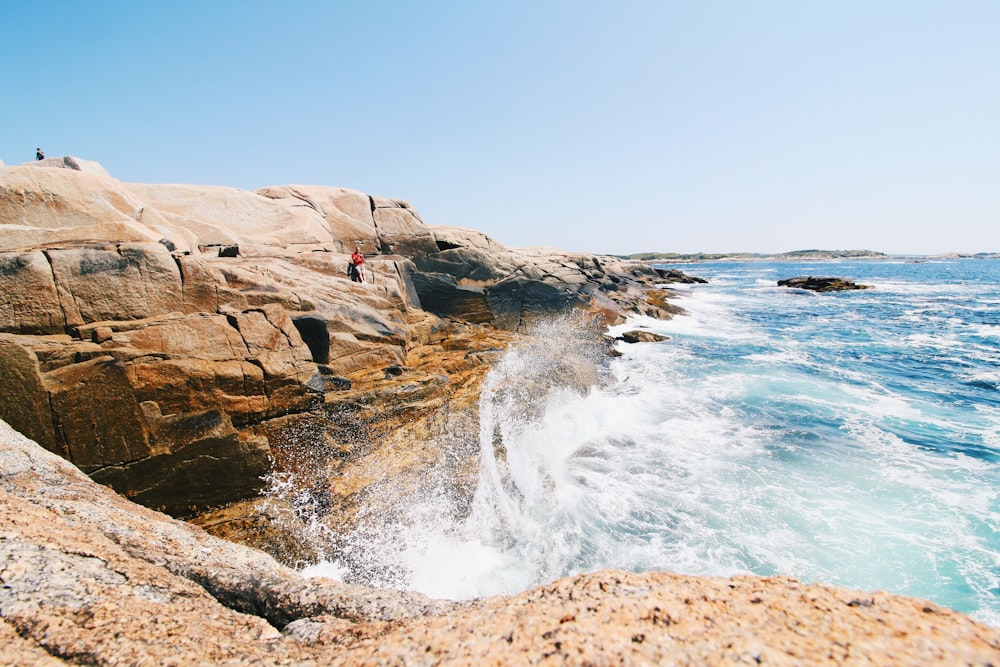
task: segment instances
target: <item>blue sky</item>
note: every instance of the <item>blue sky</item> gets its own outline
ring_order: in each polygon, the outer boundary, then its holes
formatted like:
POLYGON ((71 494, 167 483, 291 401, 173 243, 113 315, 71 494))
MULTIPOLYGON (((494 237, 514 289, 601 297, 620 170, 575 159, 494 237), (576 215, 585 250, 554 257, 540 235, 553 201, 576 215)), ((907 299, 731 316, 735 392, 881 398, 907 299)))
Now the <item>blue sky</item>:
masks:
POLYGON ((343 186, 411 202, 426 222, 480 229, 508 246, 544 245, 584 252, 712 252, 863 248, 895 253, 1000 251, 1000 3, 995 0, 686 1, 389 1, 135 0, 0 0, 0 61, 4 73, 0 103, 0 158, 7 166, 31 160, 38 145, 50 156, 67 154, 97 161, 122 182, 222 184, 246 189, 293 183, 343 186))

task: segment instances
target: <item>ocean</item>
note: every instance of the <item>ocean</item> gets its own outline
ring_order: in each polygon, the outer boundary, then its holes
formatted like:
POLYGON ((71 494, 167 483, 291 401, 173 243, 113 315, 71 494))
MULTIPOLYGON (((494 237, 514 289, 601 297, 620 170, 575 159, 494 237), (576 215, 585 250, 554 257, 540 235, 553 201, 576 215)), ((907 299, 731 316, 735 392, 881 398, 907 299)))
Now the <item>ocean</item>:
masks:
MULTIPOLYGON (((608 333, 642 329, 670 337, 657 343, 615 344, 623 356, 603 362, 600 386, 584 393, 562 386, 557 377, 568 356, 584 364, 597 359, 599 347, 579 343, 579 326, 572 318, 548 323, 534 342, 509 350, 487 379, 480 404, 479 485, 470 511, 455 512, 456 499, 440 490, 404 500, 405 517, 340 538, 341 548, 379 556, 394 572, 392 584, 444 598, 461 599, 517 592, 566 575, 609 567, 634 571, 661 570, 698 575, 787 575, 806 581, 922 597, 1000 627, 1000 261, 980 259, 818 261, 814 262, 708 262, 672 266, 709 283, 670 286, 687 314, 665 321, 636 317, 608 333), (776 287, 777 279, 802 275, 840 275, 875 289, 822 294, 776 287)), ((337 560, 308 567, 305 574, 350 578, 349 566, 337 560)))

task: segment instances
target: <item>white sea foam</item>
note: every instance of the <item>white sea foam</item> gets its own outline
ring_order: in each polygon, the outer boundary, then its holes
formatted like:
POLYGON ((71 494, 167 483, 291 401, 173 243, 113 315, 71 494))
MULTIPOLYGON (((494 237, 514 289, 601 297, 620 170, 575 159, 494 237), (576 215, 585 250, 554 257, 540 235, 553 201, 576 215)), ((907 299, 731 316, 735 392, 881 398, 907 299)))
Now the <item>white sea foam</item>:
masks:
POLYGON ((999 623, 1000 431, 997 405, 975 402, 1000 375, 980 361, 997 362, 995 343, 967 337, 980 331, 921 302, 928 296, 948 296, 949 287, 879 281, 880 295, 802 299, 735 271, 724 281, 681 287, 689 314, 666 322, 638 317, 611 330, 612 335, 640 327, 673 337, 668 342, 617 346, 624 356, 612 362, 604 385, 583 393, 549 381, 568 347, 556 327, 547 336, 554 343, 511 349, 488 377, 480 403, 480 479, 470 515, 454 522, 446 493, 408 500, 392 525, 376 526, 358 538, 365 550, 380 553, 380 566, 398 574, 398 584, 440 597, 463 598, 513 592, 566 574, 600 568, 663 569, 692 574, 784 574, 869 590, 881 589, 924 597, 967 611, 987 623, 999 623), (945 384, 944 361, 960 359, 959 380, 976 383, 960 396, 961 384, 945 384))

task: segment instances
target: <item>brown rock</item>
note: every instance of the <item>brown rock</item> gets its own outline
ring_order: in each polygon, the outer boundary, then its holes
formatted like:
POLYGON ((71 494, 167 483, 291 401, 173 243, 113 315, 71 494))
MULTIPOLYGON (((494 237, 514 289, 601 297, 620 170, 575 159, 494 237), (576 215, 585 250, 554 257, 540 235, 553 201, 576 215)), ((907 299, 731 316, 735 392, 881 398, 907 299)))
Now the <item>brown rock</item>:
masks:
MULTIPOLYGON (((641 290, 655 285, 656 274, 642 265, 546 249, 509 250, 479 231, 427 226, 408 203, 344 189, 315 186, 277 186, 254 192, 206 186, 121 184, 84 162, 61 159, 50 164, 3 169, 0 190, 0 225, 7 225, 0 257, 0 328, 0 371, 17 380, 2 388, 1 415, 104 482, 142 502, 179 514, 254 497, 270 457, 284 466, 287 424, 307 424, 365 396, 380 403, 387 432, 421 419, 452 400, 470 403, 478 380, 497 354, 495 345, 465 345, 481 332, 480 324, 518 330, 533 320, 575 308, 596 308, 610 321, 635 308, 656 316, 669 313, 648 303, 641 290), (346 277, 347 253, 359 242, 368 257, 368 284, 355 284, 346 277), (411 358, 431 344, 452 346, 445 354, 411 358), (386 367, 408 369, 386 381, 386 367), (62 339, 41 338, 42 334, 70 334, 62 339), (228 466, 224 484, 212 482, 228 466)), ((330 449, 319 457, 354 455, 361 445, 336 439, 339 427, 328 427, 323 435, 305 429, 330 449)), ((414 480, 438 458, 419 454, 405 470, 414 480)), ((351 410, 335 416, 356 419, 355 428, 369 427, 366 409, 351 410)))
MULTIPOLYGON (((64 442, 56 436, 49 396, 40 372, 38 354, 25 340, 14 336, 0 335, 0 376, 3 380, 0 384, 0 403, 4 419, 17 430, 25 434, 48 449, 68 459, 69 453, 64 442)), ((57 343, 51 342, 48 346, 57 347, 57 343)))
POLYGON ((99 245, 47 250, 46 254, 52 267, 56 288, 60 296, 59 305, 66 314, 66 327, 72 327, 95 321, 140 319, 180 310, 182 306, 180 273, 177 266, 164 246, 158 243, 148 244, 99 245))
POLYGON ((438 247, 431 231, 423 222, 409 204, 405 201, 376 197, 372 198, 373 214, 382 253, 409 255, 436 252, 438 247))
POLYGON ((292 185, 263 188, 256 191, 259 195, 272 199, 296 216, 322 220, 330 232, 336 252, 350 254, 359 243, 366 254, 377 252, 381 246, 376 231, 371 197, 358 191, 344 188, 292 185))
POLYGON ((240 189, 215 186, 127 184, 126 188, 147 206, 159 212, 168 228, 188 230, 197 240, 197 245, 270 244, 278 245, 307 244, 321 244, 331 241, 329 229, 319 215, 293 215, 286 207, 267 197, 240 189))
POLYGON ((145 211, 145 205, 116 180, 99 174, 59 168, 37 168, 33 165, 0 167, 0 227, 4 235, 3 250, 16 249, 55 243, 101 241, 128 242, 156 242, 165 235, 155 228, 165 226, 166 220, 154 211, 145 211))
POLYGON ((64 156, 60 157, 52 157, 30 162, 23 163, 22 166, 32 167, 61 168, 89 173, 107 177, 109 174, 99 163, 70 156, 64 156))
POLYGON ((51 266, 45 254, 40 250, 22 252, 0 252, 0 331, 29 334, 65 333, 66 321, 58 296, 51 266))
POLYGON ((5 398, 0 411, 52 450, 63 455, 99 480, 144 503, 181 515, 257 495, 272 454, 267 439, 253 432, 252 425, 285 414, 319 409, 322 393, 313 386, 317 368, 286 311, 274 305, 227 316, 181 315, 122 323, 112 322, 81 328, 83 333, 111 329, 111 338, 100 346, 74 341, 9 336, 0 339, 0 372, 17 381, 2 384, 0 391, 5 398))

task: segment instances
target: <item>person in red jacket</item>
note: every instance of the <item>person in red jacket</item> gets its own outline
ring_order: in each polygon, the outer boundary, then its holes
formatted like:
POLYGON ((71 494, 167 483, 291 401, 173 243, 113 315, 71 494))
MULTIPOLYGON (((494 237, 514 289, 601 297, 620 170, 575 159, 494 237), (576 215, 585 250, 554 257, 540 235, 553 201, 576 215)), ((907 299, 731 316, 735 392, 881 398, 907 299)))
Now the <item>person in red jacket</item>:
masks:
POLYGON ((351 257, 353 268, 352 280, 356 282, 366 283, 363 266, 365 261, 360 246, 357 246, 351 257))

